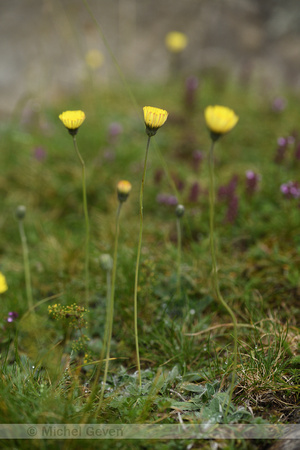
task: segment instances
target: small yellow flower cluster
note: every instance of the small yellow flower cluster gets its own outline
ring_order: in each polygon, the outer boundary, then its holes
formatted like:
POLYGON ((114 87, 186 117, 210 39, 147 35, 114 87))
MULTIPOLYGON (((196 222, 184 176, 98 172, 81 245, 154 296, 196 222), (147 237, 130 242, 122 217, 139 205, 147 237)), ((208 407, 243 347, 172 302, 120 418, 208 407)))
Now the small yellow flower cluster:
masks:
POLYGON ((55 304, 52 306, 48 306, 48 310, 49 314, 52 314, 53 318, 58 320, 67 319, 70 325, 77 328, 82 328, 87 326, 87 322, 84 317, 84 316, 87 311, 85 308, 74 303, 75 304, 64 306, 60 304, 55 304))
POLYGON ((0 272, 0 294, 5 292, 9 289, 8 288, 5 276, 0 272))
POLYGON ((91 352, 86 351, 84 357, 84 364, 88 364, 94 361, 93 360, 93 359, 90 353, 91 352))
POLYGON ((87 344, 90 339, 87 335, 83 334, 79 337, 79 338, 73 341, 71 346, 73 351, 78 352, 82 350, 82 349, 86 349, 87 344))

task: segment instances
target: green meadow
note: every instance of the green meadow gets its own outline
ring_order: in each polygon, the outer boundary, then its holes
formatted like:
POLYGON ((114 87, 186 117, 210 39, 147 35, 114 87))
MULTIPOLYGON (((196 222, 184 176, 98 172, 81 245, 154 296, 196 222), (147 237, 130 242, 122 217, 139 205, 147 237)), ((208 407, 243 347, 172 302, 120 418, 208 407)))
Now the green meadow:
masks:
MULTIPOLYGON (((2 423, 19 424, 291 424, 299 422, 299 391, 300 205, 300 150, 299 91, 265 92, 261 86, 239 82, 212 73, 196 76, 198 86, 188 93, 185 77, 161 83, 115 83, 100 89, 92 83, 76 95, 31 110, 19 105, 10 119, 1 123, 0 178, 1 212, 0 268, 9 288, 1 294, 1 362, 0 407, 2 423), (232 108, 239 117, 237 125, 216 143, 214 155, 215 194, 214 230, 219 286, 223 297, 237 318, 237 365, 231 397, 234 356, 234 336, 231 315, 217 300, 213 283, 210 245, 209 160, 210 137, 204 118, 205 107, 218 104, 232 108), (137 318, 141 379, 139 383, 134 322, 134 285, 140 223, 139 199, 147 139, 142 108, 146 105, 162 108, 170 113, 167 120, 150 142, 143 200, 143 231, 137 293, 137 318), (83 205, 82 168, 73 146, 72 138, 57 116, 67 110, 83 110, 86 117, 75 138, 85 164, 87 202, 90 230, 89 249, 89 293, 86 299, 85 258, 86 231, 83 205), (130 181, 132 189, 120 212, 109 361, 105 385, 103 385, 107 345, 107 309, 110 303, 112 272, 104 263, 114 256, 118 204, 117 185, 120 180, 130 181), (178 221, 176 204, 184 205, 185 213, 178 221), (15 216, 20 205, 27 207, 24 218, 15 216)), ((188 448, 211 448, 208 440, 133 440, 81 440, 79 448, 188 448)), ((78 448, 79 440, 6 440, 4 448, 78 448)), ((218 448, 266 448, 272 441, 218 440, 218 448)))

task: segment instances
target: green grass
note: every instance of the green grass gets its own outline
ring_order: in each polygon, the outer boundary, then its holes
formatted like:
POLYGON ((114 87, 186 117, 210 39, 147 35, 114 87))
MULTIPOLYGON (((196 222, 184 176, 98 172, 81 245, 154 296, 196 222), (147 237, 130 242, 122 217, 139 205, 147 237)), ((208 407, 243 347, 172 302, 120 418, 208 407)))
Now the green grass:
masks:
MULTIPOLYGON (((140 110, 131 104, 125 91, 119 86, 89 95, 83 92, 76 98, 67 99, 41 110, 39 118, 22 125, 18 110, 12 120, 1 125, 0 178, 1 211, 0 220, 1 271, 5 274, 10 289, 2 295, 0 348, 2 366, 0 390, 1 423, 136 423, 165 423, 191 422, 290 423, 296 422, 299 399, 299 305, 300 217, 299 200, 283 198, 279 185, 290 180, 299 181, 299 162, 294 158, 294 146, 289 146, 285 160, 280 165, 274 162, 278 137, 294 133, 299 144, 299 97, 294 93, 286 93, 289 107, 281 113, 274 113, 270 107, 271 96, 254 89, 233 84, 219 85, 211 78, 204 78, 201 82, 196 111, 187 111, 183 104, 183 82, 152 85, 134 84, 132 89, 140 110), (232 328, 230 318, 213 297, 209 245, 208 160, 209 136, 204 123, 203 112, 206 105, 218 103, 233 108, 241 119, 234 130, 219 142, 216 149, 216 188, 228 183, 234 174, 239 176, 236 191, 239 201, 238 214, 233 223, 224 222, 227 206, 226 201, 218 201, 216 207, 216 229, 220 286, 223 296, 237 315, 239 347, 237 382, 227 419, 224 415, 232 366, 232 328), (104 364, 93 399, 91 393, 104 338, 106 295, 106 273, 100 267, 100 254, 113 252, 115 215, 117 206, 116 184, 121 179, 128 179, 134 187, 121 213, 114 321, 109 371, 103 406, 96 416, 104 364), (48 305, 85 305, 84 264, 84 246, 85 232, 82 203, 81 172, 71 139, 57 117, 64 109, 84 109, 87 118, 78 133, 77 142, 86 164, 88 202, 91 230, 90 257, 90 295, 89 310, 85 315, 88 325, 83 331, 76 324, 70 327, 70 317, 56 321, 48 312, 48 305), (143 387, 138 388, 133 319, 134 274, 139 226, 138 201, 146 136, 142 119, 142 107, 147 104, 167 109, 171 115, 151 143, 144 198, 144 226, 138 297, 139 310, 138 321, 143 387), (168 177, 182 180, 184 187, 178 194, 178 200, 185 205, 185 215, 182 220, 182 296, 176 296, 177 252, 175 207, 159 204, 156 199, 158 194, 176 195, 168 177), (28 313, 22 251, 15 211, 19 204, 26 205, 27 213, 24 224, 28 244, 35 315, 28 313), (262 175, 259 190, 250 196, 245 193, 245 170, 254 170, 262 175), (124 130, 113 144, 108 138, 108 127, 113 122, 119 122, 124 130), (196 203, 189 199, 190 188, 195 181, 201 184, 201 192, 196 203), (204 159, 198 171, 194 167, 192 154, 197 148, 203 151, 204 159), (46 150, 46 158, 41 162, 32 156, 36 146, 46 150), (73 346, 82 332, 89 339, 87 347, 73 346), (20 316, 11 324, 6 321, 9 311, 16 311, 20 316), (168 171, 157 182, 157 171, 162 169, 162 160, 168 171)), ((158 442, 114 442, 115 448, 184 448, 193 441, 158 442)), ((252 448, 250 443, 235 440, 231 448, 252 448)), ((40 441, 22 441, 22 448, 38 446, 40 441)), ((44 448, 57 447, 57 441, 44 441, 44 448)), ((93 441, 82 441, 82 448, 93 448, 93 441)), ((202 442, 201 448, 209 447, 209 442, 202 442)))

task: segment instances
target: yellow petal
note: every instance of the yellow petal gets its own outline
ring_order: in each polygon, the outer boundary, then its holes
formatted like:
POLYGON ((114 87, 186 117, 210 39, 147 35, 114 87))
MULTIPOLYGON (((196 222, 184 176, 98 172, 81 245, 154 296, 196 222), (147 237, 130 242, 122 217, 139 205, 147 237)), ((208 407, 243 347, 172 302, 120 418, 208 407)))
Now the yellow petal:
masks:
POLYGON ((132 187, 131 183, 125 180, 120 180, 117 185, 117 189, 118 193, 124 194, 128 195, 130 192, 132 188, 132 187))
POLYGON ((78 110, 76 111, 66 111, 59 115, 59 118, 63 123, 66 128, 70 130, 74 130, 79 128, 81 126, 85 119, 85 114, 82 110, 78 110))
POLYGON ((217 134, 224 134, 230 131, 238 122, 239 118, 234 112, 234 111, 229 108, 222 106, 217 105, 215 106, 208 106, 205 110, 205 120, 208 128, 213 132, 217 134))
POLYGON ((170 52, 178 53, 182 51, 186 48, 188 42, 188 38, 187 37, 184 33, 173 31, 174 32, 170 32, 166 35, 165 42, 166 46, 170 52))
POLYGON ((151 129, 156 129, 156 130, 162 126, 166 121, 168 116, 168 112, 165 110, 158 108, 149 106, 145 106, 143 109, 144 113, 144 117, 145 125, 151 129))
POLYGON ((8 288, 5 277, 0 271, 0 293, 3 293, 8 290, 8 288))

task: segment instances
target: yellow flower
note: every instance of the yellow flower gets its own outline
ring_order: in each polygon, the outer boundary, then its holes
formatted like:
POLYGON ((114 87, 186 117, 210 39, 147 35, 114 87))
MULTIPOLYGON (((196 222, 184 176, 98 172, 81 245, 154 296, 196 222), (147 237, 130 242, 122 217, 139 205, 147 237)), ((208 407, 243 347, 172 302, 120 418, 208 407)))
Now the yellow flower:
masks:
POLYGON ((64 126, 68 129, 69 133, 74 136, 77 132, 80 126, 81 126, 85 119, 85 114, 82 110, 78 110, 76 111, 66 111, 59 115, 59 119, 63 122, 64 126))
POLYGON ((132 187, 131 183, 125 180, 122 180, 118 182, 117 187, 118 192, 119 192, 123 194, 129 194, 132 188, 132 187))
POLYGON ((211 137, 215 140, 222 135, 230 131, 238 122, 239 118, 234 112, 234 111, 229 108, 222 106, 217 105, 215 106, 208 106, 205 110, 205 119, 207 126, 211 132, 211 137))
POLYGON ((174 53, 178 53, 182 51, 186 48, 188 42, 188 38, 187 37, 184 33, 173 31, 174 32, 170 32, 166 35, 165 42, 166 46, 168 50, 174 53))
POLYGON ((117 192, 119 201, 122 202, 126 201, 130 192, 132 188, 132 187, 131 183, 125 180, 122 180, 118 182, 117 187, 117 192))
POLYGON ((165 110, 158 108, 149 106, 145 106, 143 109, 144 113, 144 120, 146 127, 146 131, 148 135, 148 136, 152 136, 156 134, 157 130, 166 122, 168 116, 168 112, 165 110))
POLYGON ((87 65, 93 69, 96 69, 102 66, 104 58, 102 53, 99 50, 95 49, 91 49, 86 53, 85 58, 87 65))
POLYGON ((0 272, 0 293, 3 293, 8 290, 8 286, 7 285, 5 276, 0 272))

